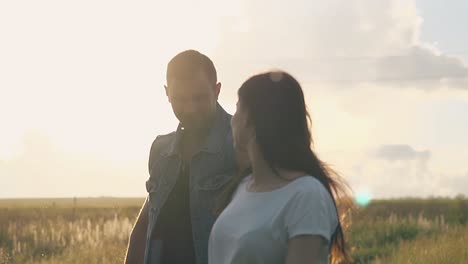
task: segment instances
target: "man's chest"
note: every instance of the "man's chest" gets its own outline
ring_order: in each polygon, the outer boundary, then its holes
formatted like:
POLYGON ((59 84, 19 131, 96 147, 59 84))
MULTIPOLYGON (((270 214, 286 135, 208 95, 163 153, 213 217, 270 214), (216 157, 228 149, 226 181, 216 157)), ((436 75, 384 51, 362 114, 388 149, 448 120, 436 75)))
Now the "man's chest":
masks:
POLYGON ((178 156, 165 156, 155 157, 150 168, 150 182, 154 185, 152 189, 158 189, 161 191, 170 191, 175 185, 182 172, 188 179, 189 191, 201 191, 213 189, 216 189, 229 180, 236 171, 235 161, 229 158, 223 153, 211 154, 213 153, 200 153, 190 158, 192 159, 185 160, 178 156))

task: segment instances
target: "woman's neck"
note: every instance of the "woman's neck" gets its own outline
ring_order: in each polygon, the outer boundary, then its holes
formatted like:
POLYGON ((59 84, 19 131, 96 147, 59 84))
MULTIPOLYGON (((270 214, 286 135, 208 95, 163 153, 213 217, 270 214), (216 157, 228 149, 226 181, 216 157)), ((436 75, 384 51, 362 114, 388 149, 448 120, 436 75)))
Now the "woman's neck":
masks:
POLYGON ((275 170, 268 163, 260 152, 257 146, 249 148, 249 158, 251 162, 252 172, 252 181, 250 185, 251 191, 269 191, 281 186, 285 184, 288 181, 277 175, 281 170, 275 170))
POLYGON ((249 153, 252 169, 252 174, 253 182, 257 185, 262 185, 270 183, 275 175, 275 171, 273 169, 267 162, 258 150, 259 149, 255 149, 249 153))
POLYGON ((249 159, 251 161, 252 175, 252 181, 251 185, 252 189, 261 190, 271 190, 282 186, 286 184, 290 181, 307 174, 303 171, 290 170, 281 168, 274 168, 267 162, 262 154, 259 150, 257 146, 251 146, 248 151, 249 159))

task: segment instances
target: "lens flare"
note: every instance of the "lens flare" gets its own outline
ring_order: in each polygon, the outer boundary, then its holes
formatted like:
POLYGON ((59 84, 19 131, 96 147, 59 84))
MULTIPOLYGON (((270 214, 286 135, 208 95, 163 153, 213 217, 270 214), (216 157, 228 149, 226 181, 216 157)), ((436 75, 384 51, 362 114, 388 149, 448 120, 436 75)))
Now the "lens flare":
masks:
POLYGON ((371 195, 370 193, 365 191, 360 191, 362 192, 358 192, 355 197, 355 200, 358 205, 363 207, 368 205, 371 201, 372 200, 371 195))

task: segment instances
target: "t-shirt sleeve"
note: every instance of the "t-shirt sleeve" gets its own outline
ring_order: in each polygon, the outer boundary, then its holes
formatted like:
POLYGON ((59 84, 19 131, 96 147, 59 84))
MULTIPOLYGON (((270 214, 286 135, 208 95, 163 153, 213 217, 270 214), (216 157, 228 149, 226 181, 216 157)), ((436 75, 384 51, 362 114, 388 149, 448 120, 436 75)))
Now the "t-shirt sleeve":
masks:
POLYGON ((299 235, 319 235, 326 239, 328 243, 330 243, 331 237, 337 227, 338 221, 336 210, 332 198, 324 186, 317 182, 316 186, 310 186, 310 188, 304 188, 307 186, 301 186, 301 188, 288 205, 287 209, 285 211, 285 222, 287 233, 289 239, 299 235))

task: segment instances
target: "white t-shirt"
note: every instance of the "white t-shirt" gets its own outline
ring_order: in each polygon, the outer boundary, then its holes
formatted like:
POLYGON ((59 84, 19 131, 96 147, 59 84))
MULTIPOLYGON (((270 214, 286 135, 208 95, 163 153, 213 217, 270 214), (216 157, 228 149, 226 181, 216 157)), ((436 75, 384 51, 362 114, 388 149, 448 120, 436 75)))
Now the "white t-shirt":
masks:
POLYGON ((288 240, 299 235, 320 235, 327 241, 328 247, 324 247, 318 263, 329 263, 329 247, 331 237, 338 225, 336 210, 331 197, 323 185, 315 177, 307 176, 298 178, 278 189, 267 192, 249 192, 246 187, 252 176, 249 176, 240 183, 231 202, 221 214, 215 223, 212 229, 209 242, 209 264, 267 264, 284 263, 286 259, 288 240))

